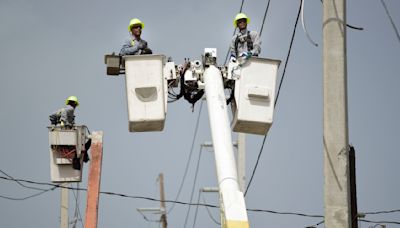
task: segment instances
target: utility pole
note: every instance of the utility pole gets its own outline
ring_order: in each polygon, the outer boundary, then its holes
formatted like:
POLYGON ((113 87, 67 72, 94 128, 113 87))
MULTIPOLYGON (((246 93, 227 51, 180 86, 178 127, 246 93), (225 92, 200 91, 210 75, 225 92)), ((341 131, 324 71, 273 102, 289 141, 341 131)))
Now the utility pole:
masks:
POLYGON ((160 203, 161 209, 163 212, 161 216, 162 227, 165 228, 167 228, 167 223, 166 212, 165 207, 166 209, 165 202, 164 185, 164 180, 163 173, 161 173, 159 174, 160 190, 160 196, 161 200, 160 203))
POLYGON ((164 184, 164 180, 163 173, 160 173, 158 177, 158 179, 160 183, 160 207, 158 208, 137 208, 137 211, 143 215, 145 219, 145 220, 149 221, 148 220, 144 214, 145 213, 147 212, 148 213, 150 212, 156 214, 161 214, 160 222, 162 223, 162 227, 165 228, 167 228, 166 206, 165 203, 164 184))
POLYGON ((87 204, 86 211, 85 228, 97 228, 98 215, 99 199, 101 176, 102 161, 103 151, 103 131, 98 132, 92 132, 92 138, 91 155, 89 176, 88 185, 87 204))
POLYGON ((69 219, 68 216, 68 211, 69 189, 65 187, 69 186, 68 185, 68 183, 62 183, 61 186, 61 212, 60 210, 61 219, 60 228, 68 228, 69 219))
POLYGON ((325 226, 328 228, 350 228, 352 223, 351 214, 351 210, 349 166, 349 154, 347 96, 347 72, 346 41, 346 0, 330 0, 323 3, 323 75, 324 112, 323 118, 324 172, 324 210, 325 226))

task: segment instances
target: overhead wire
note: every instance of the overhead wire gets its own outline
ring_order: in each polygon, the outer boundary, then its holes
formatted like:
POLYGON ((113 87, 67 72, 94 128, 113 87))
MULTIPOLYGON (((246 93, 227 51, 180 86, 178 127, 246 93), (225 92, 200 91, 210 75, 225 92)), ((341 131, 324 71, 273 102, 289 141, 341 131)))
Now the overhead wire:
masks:
MULTIPOLYGON (((193 136, 190 152, 187 160, 185 169, 183 177, 179 188, 177 194, 175 198, 175 202, 176 201, 178 200, 180 195, 186 178, 188 171, 189 166, 193 152, 196 139, 200 121, 201 113, 203 105, 203 100, 201 100, 200 106, 196 123, 193 136)), ((168 210, 167 213, 168 214, 172 211, 175 205, 174 203, 168 210)))
MULTIPOLYGON (((43 191, 47 191, 48 189, 37 188, 35 187, 27 186, 23 184, 18 181, 15 181, 17 184, 25 188, 36 190, 43 191)), ((2 170, 0 168, 0 172, 8 177, 12 179, 14 179, 13 177, 2 170)))
MULTIPOLYGON (((365 29, 361 27, 357 27, 346 23, 346 26, 352 29, 357 30, 363 30, 365 29)), ((323 0, 321 0, 320 1, 323 5, 323 0)))
POLYGON ((0 194, 0 198, 11 200, 20 201, 30 199, 41 195, 49 191, 51 191, 58 187, 54 187, 47 189, 38 188, 24 185, 24 184, 17 180, 7 173, 0 169, 0 172, 15 182, 19 185, 25 188, 30 189, 36 190, 42 192, 37 193, 24 197, 12 197, 1 195, 0 194))
POLYGON ((271 0, 268 0, 267 6, 265 11, 263 19, 262 24, 259 35, 261 37, 263 30, 265 22, 265 21, 269 7, 270 3, 271 0))
MULTIPOLYGON (((85 188, 77 188, 65 186, 57 184, 33 181, 29 180, 19 179, 12 179, 8 177, 0 176, 0 179, 11 181, 18 181, 32 184, 50 186, 54 188, 62 188, 71 190, 86 191, 88 190, 85 188)), ((269 213, 283 215, 289 215, 306 217, 315 218, 322 218, 325 216, 319 215, 307 214, 303 213, 291 212, 282 212, 270 210, 262 209, 254 209, 248 208, 247 211, 252 212, 256 212, 269 213)), ((119 193, 104 191, 100 191, 99 194, 114 196, 126 198, 146 200, 156 202, 161 202, 161 200, 149 197, 140 196, 136 196, 119 193)), ((219 206, 205 203, 191 203, 179 201, 169 200, 163 200, 166 203, 171 203, 183 205, 200 206, 211 208, 219 208, 219 206)), ((400 208, 395 210, 372 212, 368 212, 364 214, 395 213, 400 212, 400 208)), ((389 221, 384 222, 387 223, 392 223, 397 224, 397 222, 389 221)))
POLYGON ((305 227, 306 228, 315 228, 320 225, 324 223, 324 220, 321 221, 313 225, 305 227))
MULTIPOLYGON (((189 203, 192 203, 192 201, 196 185, 198 173, 201 159, 202 151, 203 146, 200 146, 199 154, 196 167, 195 174, 194 178, 193 185, 190 197, 190 199, 189 203)), ((191 205, 189 205, 187 211, 185 220, 183 228, 184 227, 186 227, 190 213, 191 205)))
POLYGON ((398 41, 400 42, 400 36, 399 32, 397 28, 389 11, 384 1, 385 0, 381 0, 381 2, 389 19, 394 31, 395 31, 398 41))
MULTIPOLYGON (((79 201, 80 191, 78 190, 77 189, 75 194, 75 191, 72 191, 73 194, 75 199, 75 205, 74 220, 72 221, 73 223, 73 228, 77 227, 76 226, 77 221, 81 221, 80 222, 83 228, 84 227, 83 222, 82 216, 80 210, 80 206, 79 201)), ((79 183, 76 184, 77 188, 79 188, 79 183)))
MULTIPOLYGON (((275 100, 274 107, 276 107, 277 102, 279 98, 280 92, 285 75, 287 66, 290 56, 293 43, 299 18, 301 11, 302 1, 300 1, 300 3, 293 31, 289 47, 288 53, 286 58, 284 67, 283 71, 278 88, 277 93, 275 100)), ((258 166, 261 155, 262 154, 266 139, 266 135, 264 135, 263 141, 257 158, 256 163, 253 169, 252 174, 250 178, 244 194, 244 196, 246 196, 255 174, 256 170, 258 166)))
MULTIPOLYGON (((229 45, 228 49, 224 63, 224 65, 226 65, 229 55, 230 51, 230 47, 229 45)), ((243 8, 244 2, 244 0, 242 0, 241 3, 240 10, 239 8, 239 13, 241 13, 243 8)), ((232 37, 233 36, 234 36, 236 32, 236 28, 237 30, 236 26, 233 31, 232 37)))
POLYGON ((196 207, 195 214, 193 222, 193 224, 192 228, 195 228, 196 223, 197 219, 198 211, 199 207, 198 203, 199 205, 201 192, 200 190, 197 198, 197 203, 196 207))
POLYGON ((318 45, 317 43, 313 41, 313 40, 309 34, 306 27, 305 23, 304 14, 304 10, 305 0, 301 0, 302 4, 301 2, 301 18, 303 30, 305 33, 308 39, 311 44, 317 47, 318 45))
POLYGON ((381 221, 374 221, 362 219, 359 219, 359 221, 368 223, 383 224, 399 224, 400 226, 400 222, 396 221, 383 221, 385 220, 381 221))
MULTIPOLYGON (((215 224, 220 225, 221 225, 220 222, 216 221, 218 220, 214 218, 211 213, 209 207, 205 207, 208 214, 211 219, 215 224)), ((203 203, 206 204, 207 204, 205 199, 204 196, 205 195, 202 195, 203 203)))

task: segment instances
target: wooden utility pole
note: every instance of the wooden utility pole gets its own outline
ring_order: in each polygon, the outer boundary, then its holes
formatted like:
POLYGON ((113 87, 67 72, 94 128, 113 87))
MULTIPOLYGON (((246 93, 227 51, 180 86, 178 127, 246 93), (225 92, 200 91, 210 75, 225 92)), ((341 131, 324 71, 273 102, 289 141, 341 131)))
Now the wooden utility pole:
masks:
POLYGON ((91 157, 90 164, 90 168, 88 180, 87 200, 86 215, 85 224, 84 228, 97 228, 98 214, 99 199, 101 176, 102 161, 103 151, 103 131, 97 132, 92 132, 91 157))
POLYGON ((162 213, 161 218, 162 226, 163 228, 167 228, 166 208, 165 203, 164 185, 164 180, 163 173, 161 173, 159 174, 160 190, 160 195, 161 201, 160 201, 162 213))
POLYGON ((323 130, 324 160, 324 209, 325 227, 330 228, 350 228, 352 221, 351 216, 349 164, 348 120, 347 101, 347 68, 346 45, 346 0, 325 0, 323 3, 323 77, 324 111, 323 120, 324 125, 323 130))

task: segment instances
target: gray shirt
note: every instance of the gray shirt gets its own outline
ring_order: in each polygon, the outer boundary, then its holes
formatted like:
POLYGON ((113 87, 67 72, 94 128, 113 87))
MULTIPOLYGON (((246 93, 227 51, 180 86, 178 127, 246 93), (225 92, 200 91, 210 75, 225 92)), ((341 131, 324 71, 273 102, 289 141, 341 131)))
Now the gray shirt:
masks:
POLYGON ((120 51, 120 55, 140 55, 143 49, 147 48, 147 43, 145 40, 141 39, 137 39, 136 37, 132 36, 125 40, 123 45, 120 51))
POLYGON ((258 32, 254 31, 250 31, 249 35, 253 43, 253 48, 252 50, 248 50, 248 45, 246 40, 247 36, 247 29, 243 29, 245 30, 239 31, 232 37, 231 45, 230 46, 231 56, 238 57, 237 54, 238 53, 239 57, 241 53, 250 51, 253 55, 257 56, 260 54, 261 50, 261 40, 259 35, 258 32), (236 54, 236 49, 235 44, 237 39, 238 39, 237 46, 237 52, 236 54))
POLYGON ((75 121, 74 109, 75 111, 74 107, 68 105, 63 108, 60 109, 53 113, 49 116, 52 123, 53 124, 58 124, 62 122, 67 126, 72 126, 75 124, 74 119, 75 121))

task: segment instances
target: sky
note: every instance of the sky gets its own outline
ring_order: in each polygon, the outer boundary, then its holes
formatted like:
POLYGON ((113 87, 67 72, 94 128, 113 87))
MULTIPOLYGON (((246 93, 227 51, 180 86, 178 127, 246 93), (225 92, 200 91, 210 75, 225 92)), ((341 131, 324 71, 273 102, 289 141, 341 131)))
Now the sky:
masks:
MULTIPOLYGON (((172 57, 176 64, 183 64, 184 58, 199 59, 205 48, 217 48, 218 64, 223 64, 234 28, 232 22, 241 5, 240 0, 166 1, 123 1, 0 0, 0 95, 3 99, 0 115, 0 170, 17 179, 50 183, 49 149, 47 127, 49 114, 62 106, 69 95, 77 95, 80 105, 76 111, 76 123, 87 125, 91 131, 104 131, 104 140, 101 191, 159 199, 158 173, 164 173, 165 199, 175 200, 186 166, 189 161, 187 176, 178 200, 188 203, 194 185, 193 204, 197 201, 200 187, 216 187, 217 183, 213 150, 200 148, 202 143, 211 141, 207 107, 198 103, 192 112, 191 105, 182 99, 169 104, 165 127, 162 132, 133 133, 128 132, 127 107, 124 76, 108 78, 103 55, 119 51, 123 41, 128 35, 127 27, 130 19, 136 17, 145 23, 142 36, 154 53, 172 57), (195 183, 195 171, 199 160, 198 176, 195 183), (196 134, 195 127, 199 117, 199 126, 196 134), (193 139, 192 155, 189 160, 193 139)), ((400 106, 398 88, 400 84, 400 43, 380 0, 347 0, 347 22, 364 30, 347 29, 347 68, 349 141, 356 149, 358 212, 375 212, 400 209, 399 152, 400 106)), ((303 18, 309 34, 319 45, 315 48, 309 41, 299 22, 275 112, 273 125, 267 136, 257 170, 245 199, 247 208, 318 215, 323 215, 323 153, 322 134, 323 130, 322 67, 322 5, 320 1, 306 0, 303 18)), ((58 227, 60 223, 60 188, 25 200, 11 200, 0 198, 0 227, 58 227)), ((277 77, 280 81, 288 50, 300 1, 281 0, 271 1, 262 33, 261 57, 282 60, 277 77)), ((146 221, 136 208, 159 207, 158 202, 102 194, 100 198, 98 227, 159 227, 159 223, 146 221)), ((167 203, 169 227, 220 227, 211 218, 219 220, 219 209, 199 207, 194 223, 196 208, 177 204, 167 203), (183 224, 188 213, 187 226, 183 224)), ((323 219, 261 212, 248 212, 250 227, 305 227, 319 223, 323 219)), ((249 29, 259 31, 267 4, 265 0, 244 1, 243 10, 250 18, 249 29)), ((262 145, 263 136, 246 135, 246 172, 249 179, 262 145)), ((23 187, 12 181, 0 179, 0 196, 20 198, 35 194, 40 191, 23 187)), ((75 208, 79 208, 80 217, 85 218, 86 192, 80 190, 78 204, 70 191, 70 220, 74 218, 75 208)), ((400 27, 400 1, 385 0, 396 27, 400 27)), ((400 221, 400 212, 374 215, 367 214, 366 221, 400 221)), ((202 194, 200 202, 218 205, 218 195, 214 193, 202 194)), ((86 188, 88 168, 87 164, 79 187, 86 188)), ((147 220, 158 220, 158 215, 146 214, 147 220)), ((360 227, 369 227, 377 223, 360 222, 360 227)), ((28 184, 32 187, 50 188, 46 186, 28 184)), ((83 227, 82 222, 78 221, 75 227, 83 227)), ((387 224, 392 228, 399 225, 387 224)))

